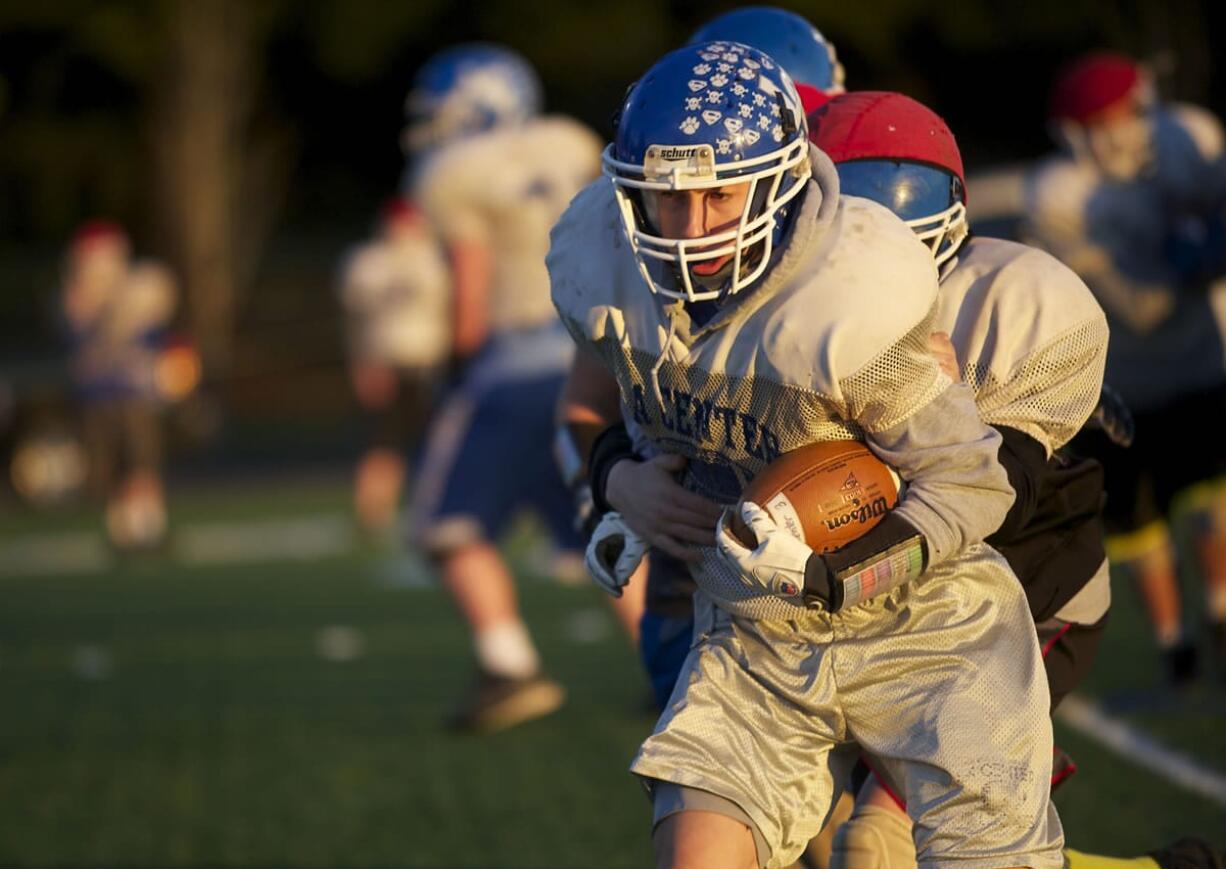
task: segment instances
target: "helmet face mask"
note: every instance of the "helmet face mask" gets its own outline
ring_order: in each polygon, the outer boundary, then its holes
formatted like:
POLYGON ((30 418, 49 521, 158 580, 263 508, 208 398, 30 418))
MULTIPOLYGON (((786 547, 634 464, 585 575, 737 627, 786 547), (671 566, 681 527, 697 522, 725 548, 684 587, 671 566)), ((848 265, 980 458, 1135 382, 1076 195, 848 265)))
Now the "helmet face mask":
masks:
POLYGON ((908 161, 862 159, 837 164, 841 193, 870 199, 883 205, 900 217, 930 249, 938 267, 953 257, 969 232, 960 178, 946 169, 908 161))
POLYGON ((1152 161, 1152 125, 1147 112, 1138 107, 1134 111, 1105 120, 1082 123, 1067 118, 1056 123, 1057 138, 1070 152, 1074 159, 1091 164, 1111 179, 1125 181, 1143 174, 1152 161))
POLYGON ((742 291, 765 274, 786 222, 786 208, 803 190, 810 173, 805 122, 796 91, 787 75, 763 53, 737 43, 713 43, 683 48, 666 56, 649 71, 627 98, 614 142, 604 151, 603 169, 613 183, 625 231, 643 277, 654 294, 692 301, 714 300, 742 291), (698 237, 663 234, 652 197, 667 192, 712 191, 740 184, 746 185, 740 216, 729 229, 726 222, 698 237), (731 266, 718 267, 713 275, 694 272, 694 267, 727 259, 731 266))
POLYGON ((1150 108, 1155 100, 1151 78, 1141 66, 1126 56, 1110 53, 1094 53, 1074 61, 1059 74, 1053 86, 1049 109, 1051 131, 1054 139, 1066 149, 1075 160, 1094 166, 1112 180, 1129 180, 1143 173, 1152 162, 1153 132, 1150 108))

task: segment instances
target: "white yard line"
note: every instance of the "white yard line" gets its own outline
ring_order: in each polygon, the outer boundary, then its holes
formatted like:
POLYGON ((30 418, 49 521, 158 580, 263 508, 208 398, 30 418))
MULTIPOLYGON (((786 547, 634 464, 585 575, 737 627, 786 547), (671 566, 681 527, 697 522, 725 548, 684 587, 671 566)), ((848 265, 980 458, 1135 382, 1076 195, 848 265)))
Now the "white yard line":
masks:
MULTIPOLYGON (((350 517, 340 513, 295 517, 199 522, 176 527, 171 531, 170 554, 174 561, 188 566, 219 565, 282 560, 310 560, 347 553, 357 546, 357 536, 350 517)), ((99 574, 115 566, 116 559, 101 533, 92 530, 0 536, 0 577, 99 574)))
POLYGON ((82 531, 30 534, 0 539, 0 577, 29 576, 43 576, 67 574, 90 574, 103 572, 113 564, 113 557, 101 534, 94 531, 82 531))
POLYGON ((1153 738, 1115 718, 1110 717, 1092 700, 1075 694, 1066 697, 1056 711, 1056 718, 1082 735, 1112 750, 1125 759, 1146 769, 1173 784, 1211 800, 1221 806, 1226 808, 1226 776, 1207 768, 1193 758, 1164 746, 1153 738))
POLYGON ((357 544, 352 521, 342 513, 299 517, 201 522, 178 529, 172 536, 172 550, 175 560, 188 565, 209 565, 284 560, 310 560, 347 552, 357 544))

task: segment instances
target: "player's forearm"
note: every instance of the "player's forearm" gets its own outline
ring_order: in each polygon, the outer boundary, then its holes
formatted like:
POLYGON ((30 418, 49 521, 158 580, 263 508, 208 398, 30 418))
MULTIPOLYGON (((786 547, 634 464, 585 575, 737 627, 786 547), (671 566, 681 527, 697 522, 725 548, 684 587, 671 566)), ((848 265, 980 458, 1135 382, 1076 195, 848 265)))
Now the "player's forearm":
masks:
POLYGON ((969 386, 956 383, 896 427, 870 434, 868 440, 875 453, 897 471, 908 486, 895 512, 920 532, 926 541, 929 565, 935 564, 967 546, 983 540, 1001 525, 1015 497, 1005 469, 998 460, 1001 434, 980 422, 969 386))
POLYGON ((454 280, 453 287, 453 326, 452 337, 453 351, 458 358, 465 359, 471 357, 485 341, 489 330, 489 293, 492 276, 492 261, 489 252, 484 245, 474 242, 459 242, 452 245, 451 250, 454 280))

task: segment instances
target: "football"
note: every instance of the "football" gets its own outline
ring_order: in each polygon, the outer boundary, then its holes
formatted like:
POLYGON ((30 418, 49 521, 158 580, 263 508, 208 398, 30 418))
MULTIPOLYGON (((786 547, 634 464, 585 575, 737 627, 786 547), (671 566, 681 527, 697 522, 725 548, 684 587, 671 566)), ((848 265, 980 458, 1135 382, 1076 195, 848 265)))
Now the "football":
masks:
MULTIPOLYGON (((780 456, 755 477, 743 491, 741 502, 752 501, 765 509, 776 522, 819 553, 834 551, 861 536, 877 524, 898 501, 902 483, 896 473, 859 441, 829 441, 806 445, 780 456)), ((732 532, 745 546, 756 547, 756 538, 741 518, 739 503, 730 526, 732 532)))

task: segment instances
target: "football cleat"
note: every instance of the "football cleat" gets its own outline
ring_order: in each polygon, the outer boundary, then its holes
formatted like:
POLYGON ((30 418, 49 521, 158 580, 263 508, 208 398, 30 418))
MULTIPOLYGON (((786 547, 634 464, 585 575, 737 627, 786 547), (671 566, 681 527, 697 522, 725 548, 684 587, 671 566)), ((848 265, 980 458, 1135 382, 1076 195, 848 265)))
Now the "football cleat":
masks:
POLYGON ((548 715, 560 708, 565 700, 565 690, 561 685, 539 674, 524 678, 510 678, 479 671, 477 680, 470 695, 448 722, 448 728, 457 732, 488 733, 504 730, 525 722, 548 715))
POLYGON ((1174 688, 1182 688, 1188 686, 1198 678, 1200 670, 1199 655, 1196 646, 1188 640, 1184 640, 1170 648, 1162 651, 1163 666, 1168 684, 1174 688))

